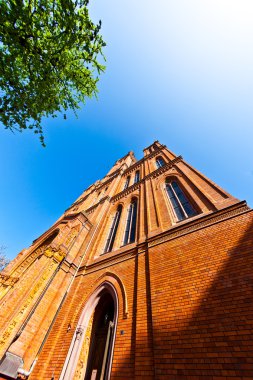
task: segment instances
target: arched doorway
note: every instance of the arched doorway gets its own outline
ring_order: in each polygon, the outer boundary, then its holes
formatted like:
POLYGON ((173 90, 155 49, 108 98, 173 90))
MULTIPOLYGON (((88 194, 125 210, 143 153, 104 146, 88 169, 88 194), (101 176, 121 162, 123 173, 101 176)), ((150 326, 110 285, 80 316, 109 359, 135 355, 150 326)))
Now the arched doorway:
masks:
POLYGON ((85 380, 104 380, 108 379, 109 367, 110 362, 111 346, 113 336, 114 318, 114 302, 112 296, 105 290, 102 295, 95 309, 94 314, 90 339, 89 351, 86 370, 85 376, 85 380))
POLYGON ((69 380, 73 379, 88 380, 108 380, 110 376, 117 320, 118 316, 118 299, 116 291, 112 284, 105 282, 92 294, 85 306, 80 318, 71 343, 69 351, 59 380, 69 380))

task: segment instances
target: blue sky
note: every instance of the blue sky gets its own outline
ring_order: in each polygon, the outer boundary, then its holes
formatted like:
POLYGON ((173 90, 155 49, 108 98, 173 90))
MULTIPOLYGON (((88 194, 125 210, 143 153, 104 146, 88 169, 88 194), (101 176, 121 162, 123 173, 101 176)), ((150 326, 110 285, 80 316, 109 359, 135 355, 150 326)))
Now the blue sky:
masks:
POLYGON ((60 116, 56 119, 44 121, 47 148, 43 149, 32 133, 13 134, 0 128, 0 171, 1 175, 0 198, 0 245, 8 246, 6 252, 12 259, 23 248, 29 246, 33 240, 49 228, 64 211, 81 193, 88 186, 96 180, 104 176, 118 158, 133 149, 138 159, 142 157, 142 149, 157 139, 177 154, 182 154, 184 159, 239 199, 248 201, 249 206, 253 206, 253 165, 252 152, 253 130, 252 126, 253 114, 253 1, 213 0, 159 0, 155 1, 146 0, 98 1, 92 0, 90 7, 93 20, 102 20, 102 33, 107 43, 105 51, 107 71, 100 78, 98 100, 89 100, 79 113, 78 120, 70 113, 66 121, 60 116))

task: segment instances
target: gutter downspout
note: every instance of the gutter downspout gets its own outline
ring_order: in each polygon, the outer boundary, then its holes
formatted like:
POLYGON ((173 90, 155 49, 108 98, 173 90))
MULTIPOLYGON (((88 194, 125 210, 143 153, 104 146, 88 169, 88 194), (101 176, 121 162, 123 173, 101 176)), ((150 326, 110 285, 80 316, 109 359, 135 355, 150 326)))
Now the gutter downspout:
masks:
POLYGON ((38 357, 36 357, 31 366, 29 371, 27 371, 21 368, 17 370, 18 374, 19 376, 19 374, 27 377, 28 378, 31 373, 32 372, 35 365, 38 359, 38 357))

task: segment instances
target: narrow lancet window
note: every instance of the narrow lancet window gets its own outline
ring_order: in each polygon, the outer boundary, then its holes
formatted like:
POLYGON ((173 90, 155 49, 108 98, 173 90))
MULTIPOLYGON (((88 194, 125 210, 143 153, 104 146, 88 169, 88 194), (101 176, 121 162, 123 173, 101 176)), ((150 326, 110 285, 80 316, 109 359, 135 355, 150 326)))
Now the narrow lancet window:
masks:
POLYGON ((124 188, 124 190, 128 188, 130 181, 130 176, 128 176, 125 183, 124 188))
POLYGON ((159 168, 165 165, 165 161, 164 160, 162 157, 158 157, 156 160, 156 164, 157 168, 159 168))
POLYGON ((140 180, 140 171, 138 171, 140 170, 136 171, 134 181, 134 183, 138 183, 140 180))
POLYGON ((197 214, 195 210, 180 187, 176 181, 166 182, 166 190, 173 209, 176 216, 179 221, 180 221, 193 216, 197 214))
POLYGON ((122 207, 120 204, 117 209, 116 213, 113 219, 111 227, 109 233, 105 248, 104 253, 109 252, 112 250, 115 240, 120 219, 122 211, 122 207))
POLYGON ((132 243, 135 241, 136 231, 137 211, 137 199, 133 199, 129 207, 128 212, 126 224, 126 226, 124 238, 124 245, 129 244, 127 243, 132 243))

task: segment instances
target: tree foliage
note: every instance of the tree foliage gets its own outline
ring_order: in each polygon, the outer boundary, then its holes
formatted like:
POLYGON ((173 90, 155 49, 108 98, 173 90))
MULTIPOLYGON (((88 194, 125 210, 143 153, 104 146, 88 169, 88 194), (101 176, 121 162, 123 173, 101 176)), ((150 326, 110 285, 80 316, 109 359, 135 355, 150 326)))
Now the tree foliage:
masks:
POLYGON ((101 22, 96 25, 90 19, 87 6, 89 0, 0 0, 0 120, 7 129, 22 131, 28 128, 39 134, 42 145, 45 145, 41 121, 43 117, 48 116, 56 117, 57 112, 62 112, 71 109, 75 112, 79 107, 80 102, 85 103, 86 98, 96 95, 98 76, 105 67, 97 61, 102 55, 102 49, 105 44, 100 34, 101 22))

